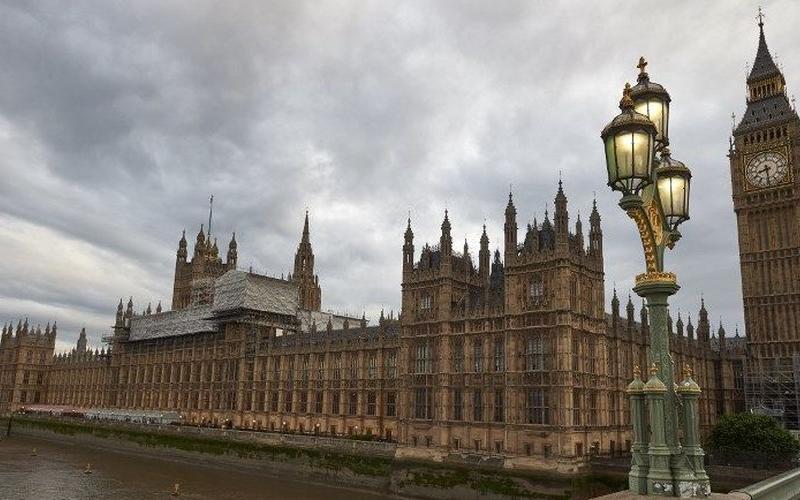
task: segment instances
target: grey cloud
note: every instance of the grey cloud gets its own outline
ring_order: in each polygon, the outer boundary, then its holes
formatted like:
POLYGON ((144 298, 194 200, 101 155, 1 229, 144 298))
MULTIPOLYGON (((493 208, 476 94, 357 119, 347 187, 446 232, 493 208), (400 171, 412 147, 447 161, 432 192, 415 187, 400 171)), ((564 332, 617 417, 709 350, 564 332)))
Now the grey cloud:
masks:
MULTIPOLYGON (((42 323, 56 316, 62 324, 61 341, 72 342, 85 322, 95 345, 106 332, 119 296, 135 295, 138 307, 159 299, 169 304, 175 247, 183 227, 191 241, 207 215, 207 196, 215 194, 215 231, 223 248, 235 229, 240 245, 240 265, 279 275, 290 268, 306 206, 311 210, 312 237, 326 307, 377 316, 380 307, 399 308, 400 252, 407 210, 411 210, 418 243, 437 241, 444 208, 449 208, 456 241, 477 249, 481 224, 486 220, 492 247, 500 245, 506 192, 512 183, 522 225, 551 208, 560 170, 569 198, 572 225, 579 209, 585 220, 595 191, 605 230, 607 299, 614 281, 624 297, 642 266, 636 232, 604 184, 599 130, 614 115, 622 83, 636 77, 633 65, 642 53, 651 61, 651 77, 667 86, 673 97, 672 151, 694 169, 694 214, 667 265, 678 273, 684 290, 672 301, 674 310, 696 311, 701 290, 714 316, 722 315, 728 325, 741 320, 735 220, 732 212, 726 154, 730 112, 744 109, 744 65, 756 49, 755 2, 745 4, 678 2, 557 2, 452 2, 388 4, 377 2, 237 2, 223 7, 211 2, 70 3, 0 2, 0 175, 0 231, 7 236, 31 234, 2 247, 0 311, 8 320, 28 313, 42 323)), ((789 51, 798 5, 778 1, 768 8, 767 37, 773 50, 781 54, 790 87, 796 85, 800 56, 789 51)))

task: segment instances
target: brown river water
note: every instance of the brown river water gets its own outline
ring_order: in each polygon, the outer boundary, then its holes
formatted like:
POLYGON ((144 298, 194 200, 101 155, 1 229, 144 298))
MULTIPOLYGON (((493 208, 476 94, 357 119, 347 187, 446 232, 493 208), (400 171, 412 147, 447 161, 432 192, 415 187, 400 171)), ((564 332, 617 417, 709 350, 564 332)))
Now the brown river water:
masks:
POLYGON ((348 489, 275 477, 223 465, 211 465, 181 460, 136 455, 125 452, 76 446, 57 442, 13 435, 8 439, 0 440, 0 500, 45 500, 100 499, 107 500, 192 499, 247 500, 251 499, 334 500, 373 500, 399 497, 363 490, 348 489), (180 483, 180 497, 174 497, 170 493, 176 482, 180 483), (83 473, 90 462, 92 474, 83 473))

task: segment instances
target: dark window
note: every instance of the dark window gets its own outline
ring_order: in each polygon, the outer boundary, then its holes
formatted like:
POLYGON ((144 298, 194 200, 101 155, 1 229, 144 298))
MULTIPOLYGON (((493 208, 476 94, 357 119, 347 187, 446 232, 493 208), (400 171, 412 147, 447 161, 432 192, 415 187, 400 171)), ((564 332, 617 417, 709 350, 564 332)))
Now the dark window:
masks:
POLYGON ((496 339, 494 345, 494 372, 501 372, 505 371, 505 360, 504 339, 496 339))
POLYGON ((414 397, 415 418, 420 419, 433 419, 432 410, 432 392, 430 388, 424 387, 426 388, 419 388, 415 389, 414 397))
POLYGON ((463 419, 463 393, 461 389, 453 389, 453 420, 457 420, 459 421, 463 419))
POLYGON ((494 422, 504 422, 504 393, 502 389, 495 390, 494 400, 495 404, 494 409, 494 422))
POLYGON ((479 422, 483 420, 483 401, 482 394, 481 390, 474 390, 473 395, 473 421, 479 422))
POLYGON ((473 341, 473 370, 476 374, 482 371, 483 363, 483 349, 482 342, 480 338, 475 338, 473 341))
POLYGON ((323 411, 323 394, 322 392, 318 392, 316 393, 315 394, 315 413, 322 413, 323 411))
POLYGON ((396 392, 388 392, 386 395, 387 404, 386 411, 386 415, 391 417, 396 416, 396 392))
POLYGON ((351 392, 349 398, 349 414, 352 415, 356 415, 357 413, 358 399, 358 394, 355 392, 351 392))
POLYGON ((527 391, 526 411, 527 423, 532 424, 549 424, 548 412, 545 389, 539 388, 534 388, 527 391))
POLYGON ((453 373, 462 373, 464 369, 464 344, 463 337, 458 337, 454 338, 453 343, 453 347, 452 351, 453 357, 453 373))

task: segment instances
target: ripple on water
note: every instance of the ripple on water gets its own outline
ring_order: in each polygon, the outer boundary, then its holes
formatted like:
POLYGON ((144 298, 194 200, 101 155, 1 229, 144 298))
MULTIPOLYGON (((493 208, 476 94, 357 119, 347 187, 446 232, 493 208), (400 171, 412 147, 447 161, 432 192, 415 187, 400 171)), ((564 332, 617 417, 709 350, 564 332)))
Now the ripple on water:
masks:
POLYGON ((114 451, 85 447, 18 436, 0 441, 0 500, 93 500, 98 499, 133 500, 173 498, 170 493, 176 481, 181 483, 181 499, 244 500, 248 499, 349 500, 359 499, 374 500, 393 497, 376 492, 358 491, 282 479, 261 474, 254 471, 241 471, 197 463, 184 462, 114 451), (92 474, 84 474, 87 463, 91 463, 92 474), (33 447, 38 451, 32 456, 33 447))

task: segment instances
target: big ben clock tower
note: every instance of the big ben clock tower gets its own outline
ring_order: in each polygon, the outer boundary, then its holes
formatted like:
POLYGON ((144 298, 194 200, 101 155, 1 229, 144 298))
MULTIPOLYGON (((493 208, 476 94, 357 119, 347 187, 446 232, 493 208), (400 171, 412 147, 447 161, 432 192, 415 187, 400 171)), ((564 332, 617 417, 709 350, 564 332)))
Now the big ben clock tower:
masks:
POLYGON ((783 412, 785 425, 796 429, 800 424, 795 375, 796 367, 800 367, 800 120, 786 96, 784 76, 774 62, 765 40, 763 17, 759 12, 759 39, 756 57, 747 80, 748 94, 746 111, 733 132, 733 141, 729 153, 734 207, 737 219, 745 323, 750 357, 748 364, 748 405, 772 408, 783 412))

